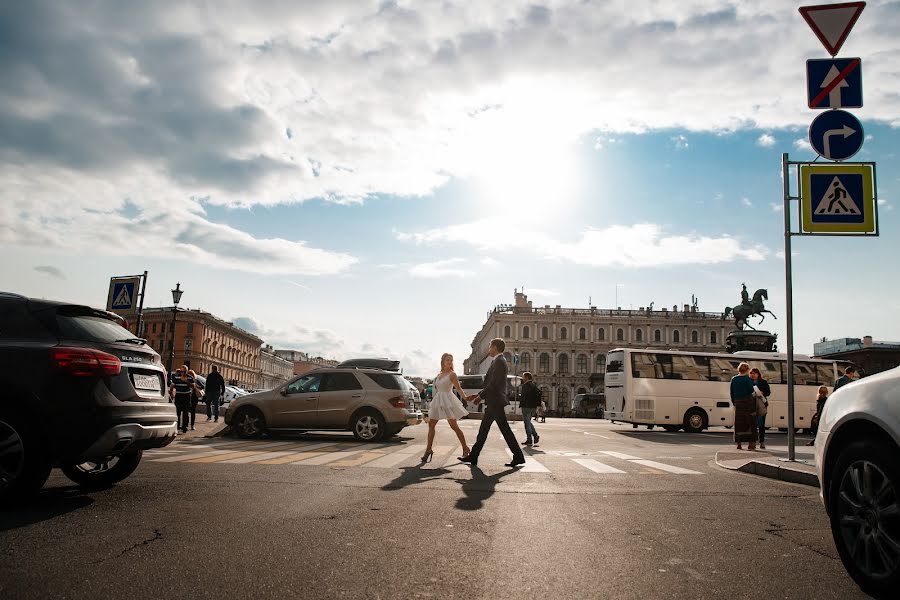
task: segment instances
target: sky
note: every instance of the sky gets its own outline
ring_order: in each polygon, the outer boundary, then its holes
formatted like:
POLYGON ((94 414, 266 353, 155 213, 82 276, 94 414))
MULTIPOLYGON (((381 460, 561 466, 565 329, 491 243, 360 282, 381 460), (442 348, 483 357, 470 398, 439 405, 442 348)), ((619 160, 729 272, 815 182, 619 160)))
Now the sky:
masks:
MULTIPOLYGON (((769 290, 767 326, 785 343, 785 276, 781 155, 802 162, 816 158, 806 134, 817 111, 807 108, 805 60, 829 56, 797 11, 801 3, 783 1, 369 2, 268 0, 208 2, 62 2, 34 0, 0 5, 0 291, 104 306, 110 277, 149 272, 145 306, 171 306, 171 289, 181 283, 183 307, 203 309, 246 328, 272 345, 339 359, 372 355, 399 358, 407 374, 434 376, 442 352, 454 353, 458 372, 490 310, 522 288, 535 305, 611 308, 681 306, 697 296, 700 310, 716 312, 740 302, 740 284, 769 290)), ((865 106, 850 110, 864 125, 865 143, 853 160, 876 161, 880 237, 793 237, 794 351, 808 354, 819 339, 871 335, 877 340, 900 341, 898 206, 900 199, 900 2, 870 0, 838 57, 861 57, 865 106)))

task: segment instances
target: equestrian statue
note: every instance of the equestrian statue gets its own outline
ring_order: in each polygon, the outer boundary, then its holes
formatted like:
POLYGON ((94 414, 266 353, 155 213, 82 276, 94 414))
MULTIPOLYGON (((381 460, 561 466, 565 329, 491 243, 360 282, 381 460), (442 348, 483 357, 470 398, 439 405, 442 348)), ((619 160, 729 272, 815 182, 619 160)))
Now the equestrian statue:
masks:
POLYGON ((761 289, 757 290, 750 299, 747 289, 746 284, 742 284, 742 304, 732 307, 726 307, 724 311, 725 318, 732 314, 737 329, 743 330, 745 325, 754 331, 757 330, 746 321, 751 316, 757 315, 761 317, 760 325, 764 320, 764 314, 771 314, 773 318, 777 318, 773 313, 765 308, 763 300, 768 300, 767 289, 761 289))

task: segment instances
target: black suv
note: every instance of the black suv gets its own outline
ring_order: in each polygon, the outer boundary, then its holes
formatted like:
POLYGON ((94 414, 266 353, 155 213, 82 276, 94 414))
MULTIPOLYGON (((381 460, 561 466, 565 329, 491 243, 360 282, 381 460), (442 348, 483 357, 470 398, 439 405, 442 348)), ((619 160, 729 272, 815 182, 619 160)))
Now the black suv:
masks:
POLYGON ((41 488, 53 466, 59 466, 70 479, 88 488, 109 486, 129 476, 139 464, 143 449, 163 447, 171 443, 176 437, 176 411, 167 399, 166 374, 156 351, 123 327, 125 321, 115 314, 85 306, 41 300, 0 292, 0 469, 0 500, 18 499, 41 488))

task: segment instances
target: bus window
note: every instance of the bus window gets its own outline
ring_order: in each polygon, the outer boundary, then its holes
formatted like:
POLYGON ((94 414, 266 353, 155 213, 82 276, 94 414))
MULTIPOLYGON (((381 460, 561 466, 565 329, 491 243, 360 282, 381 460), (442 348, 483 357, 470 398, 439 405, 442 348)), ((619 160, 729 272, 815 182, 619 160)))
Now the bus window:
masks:
POLYGON ((606 366, 606 373, 618 373, 624 371, 624 352, 619 351, 617 352, 611 352, 608 354, 608 358, 606 366))
POLYGON ((654 355, 643 353, 632 353, 632 376, 638 378, 663 378, 657 375, 657 365, 654 355))
POLYGON ((833 387, 835 383, 834 370, 833 364, 829 363, 830 364, 818 364, 816 365, 818 373, 818 384, 830 387, 833 387))
POLYGON ((737 370, 736 366, 740 361, 732 365, 733 361, 723 358, 714 357, 709 359, 710 367, 710 381, 730 381, 733 376, 737 374, 737 370))
POLYGON ((817 381, 816 364, 797 362, 794 365, 794 385, 818 385, 817 381))
POLYGON ((782 362, 778 361, 765 361, 760 363, 755 363, 751 365, 759 369, 764 380, 770 384, 777 384, 786 383, 782 378, 782 362))
POLYGON ((672 378, 697 381, 710 381, 709 364, 709 358, 705 356, 672 355, 672 378))

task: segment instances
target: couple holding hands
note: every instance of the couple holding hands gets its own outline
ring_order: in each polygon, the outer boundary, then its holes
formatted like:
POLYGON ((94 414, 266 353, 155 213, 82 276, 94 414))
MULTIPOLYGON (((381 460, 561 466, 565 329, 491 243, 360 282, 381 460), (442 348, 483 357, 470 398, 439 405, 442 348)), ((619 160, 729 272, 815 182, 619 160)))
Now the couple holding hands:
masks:
POLYGON ((490 342, 489 353, 493 360, 485 376, 484 387, 479 393, 467 396, 461 387, 456 374, 453 369, 453 356, 448 353, 443 354, 441 360, 441 371, 434 381, 435 393, 429 409, 427 446, 421 462, 428 462, 433 456, 432 446, 435 435, 435 428, 439 420, 446 419, 460 441, 463 451, 460 461, 476 466, 492 424, 496 421, 501 432, 512 453, 512 461, 505 466, 517 467, 525 464, 524 454, 519 446, 506 417, 505 406, 509 403, 506 396, 508 365, 503 353, 505 342, 497 337, 490 342), (484 401, 485 411, 475 444, 469 449, 464 435, 456 421, 469 413, 452 391, 455 387, 467 402, 484 401))

